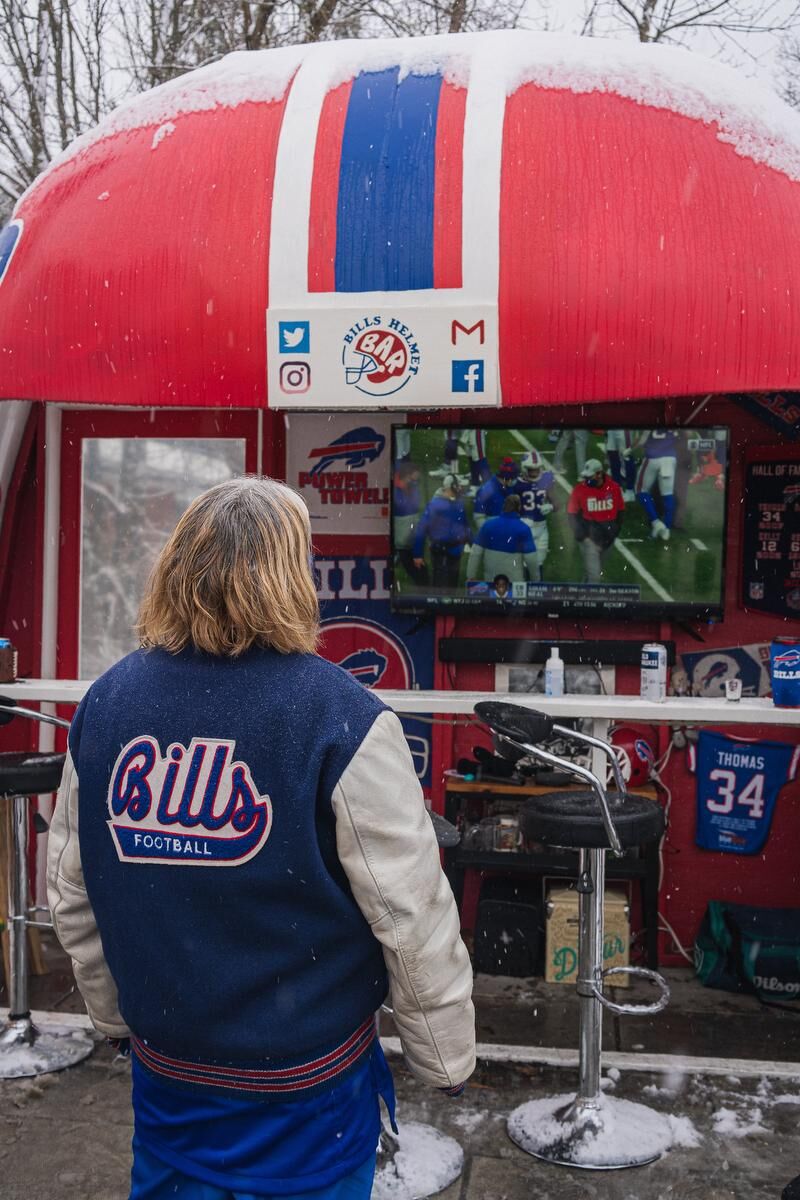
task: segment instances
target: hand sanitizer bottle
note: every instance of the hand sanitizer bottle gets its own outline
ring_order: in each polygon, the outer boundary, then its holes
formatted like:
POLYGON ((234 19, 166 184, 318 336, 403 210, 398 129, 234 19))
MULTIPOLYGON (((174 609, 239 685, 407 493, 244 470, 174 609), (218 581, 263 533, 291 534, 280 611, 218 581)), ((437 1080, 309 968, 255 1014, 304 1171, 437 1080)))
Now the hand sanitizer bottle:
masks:
POLYGON ((564 695, 564 664, 560 657, 559 649, 552 646, 550 655, 545 666, 545 695, 559 697, 564 695))

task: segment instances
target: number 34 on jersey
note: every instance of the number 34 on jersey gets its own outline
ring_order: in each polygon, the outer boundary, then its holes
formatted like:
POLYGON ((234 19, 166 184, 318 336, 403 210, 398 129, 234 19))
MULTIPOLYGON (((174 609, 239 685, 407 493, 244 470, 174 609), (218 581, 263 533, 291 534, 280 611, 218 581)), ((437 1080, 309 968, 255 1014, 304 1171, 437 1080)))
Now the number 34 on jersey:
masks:
POLYGON ((690 747, 689 766, 696 776, 697 810, 696 843, 704 849, 741 854, 755 854, 763 848, 767 840, 778 795, 785 784, 795 779, 800 747, 772 741, 753 743, 702 730, 696 746, 690 747))

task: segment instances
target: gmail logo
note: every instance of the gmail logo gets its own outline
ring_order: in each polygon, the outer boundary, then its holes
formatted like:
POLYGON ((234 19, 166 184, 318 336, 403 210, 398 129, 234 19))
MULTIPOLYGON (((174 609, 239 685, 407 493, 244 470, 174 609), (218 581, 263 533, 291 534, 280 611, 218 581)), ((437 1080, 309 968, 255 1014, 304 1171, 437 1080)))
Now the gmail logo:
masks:
POLYGON ((457 319, 453 319, 451 323, 451 342, 454 346, 458 344, 458 340, 460 335, 465 339, 471 339, 477 335, 478 344, 483 345, 485 341, 485 323, 482 318, 470 326, 463 324, 457 319))

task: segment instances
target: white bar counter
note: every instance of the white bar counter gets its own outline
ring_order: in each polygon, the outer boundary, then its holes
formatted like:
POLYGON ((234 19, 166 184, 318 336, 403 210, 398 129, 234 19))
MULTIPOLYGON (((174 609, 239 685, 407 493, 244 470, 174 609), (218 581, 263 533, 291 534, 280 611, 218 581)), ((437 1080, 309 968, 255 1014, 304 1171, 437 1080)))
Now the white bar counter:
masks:
MULTIPOLYGON (((715 724, 800 726, 800 709, 776 708, 770 699, 745 698, 738 702, 694 697, 671 697, 660 703, 646 701, 635 695, 597 696, 568 695, 558 698, 515 693, 417 690, 377 690, 376 695, 398 713, 471 714, 476 703, 482 700, 506 701, 535 708, 557 719, 589 717, 598 721, 619 720, 649 724, 715 724)), ((0 696, 6 695, 22 705, 32 702, 78 703, 91 684, 91 680, 59 680, 21 679, 12 683, 0 684, 0 696)))

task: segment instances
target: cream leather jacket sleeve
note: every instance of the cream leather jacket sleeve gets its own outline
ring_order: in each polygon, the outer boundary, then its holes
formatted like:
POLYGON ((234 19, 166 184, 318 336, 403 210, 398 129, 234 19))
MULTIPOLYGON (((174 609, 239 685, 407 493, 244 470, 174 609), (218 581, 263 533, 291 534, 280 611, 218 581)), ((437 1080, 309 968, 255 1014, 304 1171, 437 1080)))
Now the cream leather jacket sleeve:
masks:
POLYGON ((340 779, 332 797, 337 829, 337 849, 356 901, 382 947, 390 982, 394 1019, 409 1068, 422 1081, 444 1089, 464 1082, 475 1067, 475 1022, 472 1001, 472 970, 468 954, 460 936, 459 916, 449 883, 441 870, 438 847, 400 721, 392 711, 381 713, 340 779))
POLYGON ((105 961, 100 936, 84 884, 78 834, 78 778, 71 756, 68 751, 49 834, 47 884, 48 900, 56 932, 62 946, 71 958, 76 981, 93 1024, 100 1032, 111 1037, 126 1037, 130 1033, 118 1010, 116 986, 105 961))

